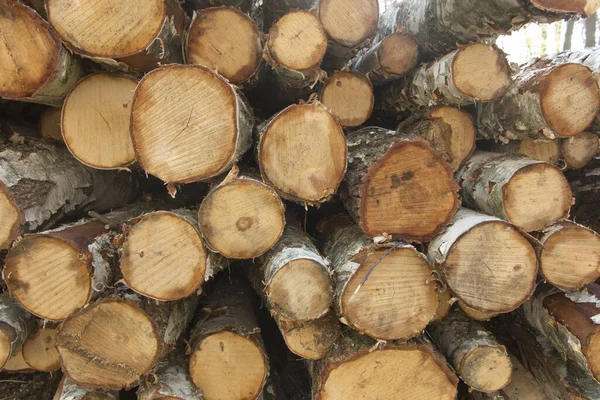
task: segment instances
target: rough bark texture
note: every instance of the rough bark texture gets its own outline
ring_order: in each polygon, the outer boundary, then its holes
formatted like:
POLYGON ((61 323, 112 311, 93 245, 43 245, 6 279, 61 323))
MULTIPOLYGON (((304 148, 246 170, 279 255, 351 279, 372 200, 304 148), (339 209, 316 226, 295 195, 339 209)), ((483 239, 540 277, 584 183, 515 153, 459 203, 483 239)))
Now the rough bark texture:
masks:
POLYGON ((28 372, 18 373, 3 373, 0 373, 0 392, 5 399, 10 400, 54 400, 53 397, 61 377, 61 373, 51 374, 41 372, 33 373, 28 372))
POLYGON ((107 391, 99 389, 85 388, 78 386, 65 377, 63 377, 55 394, 53 400, 118 400, 119 398, 118 392, 114 391, 107 391))
POLYGON ((187 363, 188 363, 187 357, 185 357, 182 350, 176 349, 164 360, 159 362, 156 367, 156 371, 146 377, 140 386, 137 391, 137 400, 151 400, 160 399, 164 397, 174 400, 203 400, 202 393, 193 384, 189 375, 187 363))
POLYGON ((2 293, 0 296, 0 335, 10 343, 10 348, 7 354, 0 354, 0 370, 8 360, 17 353, 24 343, 29 335, 34 331, 35 323, 33 316, 23 309, 15 300, 10 297, 8 293, 2 293))

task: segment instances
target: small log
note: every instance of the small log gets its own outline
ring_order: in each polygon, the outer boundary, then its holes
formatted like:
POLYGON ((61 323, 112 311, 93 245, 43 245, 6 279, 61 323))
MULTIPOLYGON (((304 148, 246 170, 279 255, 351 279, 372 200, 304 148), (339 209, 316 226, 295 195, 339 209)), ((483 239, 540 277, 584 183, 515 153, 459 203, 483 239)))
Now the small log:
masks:
POLYGON ((131 124, 131 133, 138 162, 145 171, 172 185, 206 180, 227 171, 250 147, 252 140, 253 117, 250 109, 234 87, 223 78, 206 68, 198 65, 170 65, 148 73, 140 82, 135 92, 132 109, 131 124), (205 155, 199 158, 199 154, 205 155))
POLYGON ((357 72, 343 70, 335 73, 328 78, 321 91, 320 98, 321 102, 338 121, 342 127, 354 127, 362 125, 371 115, 373 109, 374 99, 373 89, 368 78, 357 72))
POLYGON ((118 400, 120 395, 115 391, 108 391, 97 389, 79 387, 65 377, 63 377, 55 394, 54 400, 118 400))
POLYGON ((561 170, 550 164, 519 155, 493 153, 477 151, 463 166, 457 173, 458 181, 462 188, 461 192, 465 206, 472 208, 508 221, 528 232, 541 230, 555 223, 568 217, 573 200, 569 184, 561 170), (553 193, 549 199, 548 193, 553 193))
POLYGON ((309 360, 318 360, 324 357, 333 348, 341 334, 340 325, 334 312, 330 310, 326 315, 315 320, 307 321, 295 321, 286 319, 275 315, 275 319, 285 342, 288 348, 292 353, 309 360))
POLYGON ((82 2, 74 2, 62 0, 48 0, 45 5, 49 21, 61 37, 66 46, 72 51, 112 69, 146 72, 161 65, 182 62, 182 38, 185 27, 189 21, 177 0, 155 0, 145 1, 134 8, 131 4, 116 0, 93 0, 82 2))
POLYGON ((451 291, 447 287, 443 288, 438 288, 438 306, 434 315, 431 321, 431 323, 439 322, 447 316, 452 306, 454 300, 453 300, 451 291))
POLYGON ((26 311, 13 299, 6 293, 0 294, 0 369, 4 368, 9 360, 17 354, 35 327, 35 322, 33 316, 26 311))
POLYGON ((318 228, 324 254, 331 261, 334 274, 334 305, 343 323, 360 332, 379 340, 403 340, 418 336, 433 318, 438 305, 437 287, 430 266, 425 257, 412 246, 404 243, 395 241, 377 244, 365 236, 346 214, 339 214, 320 223, 318 228))
POLYGON ((192 382, 199 388, 206 399, 229 399, 233 400, 256 399, 262 392, 268 373, 268 362, 252 306, 249 288, 236 281, 230 283, 227 277, 216 282, 212 293, 207 297, 199 317, 199 321, 192 330, 190 341, 191 351, 189 369, 192 382))
POLYGON ((53 106, 60 106, 65 96, 78 80, 82 73, 80 64, 62 44, 55 32, 43 18, 30 8, 14 0, 6 0, 0 6, 0 29, 3 33, 3 45, 0 51, 0 68, 3 72, 0 77, 0 97, 17 100, 45 104, 53 106))
POLYGON ((271 26, 278 20, 286 14, 294 10, 310 10, 315 3, 315 0, 263 0, 262 10, 263 12, 263 20, 264 30, 268 31, 271 26))
POLYGON ((35 373, 27 372, 19 373, 1 374, 0 383, 0 392, 7 400, 19 400, 23 399, 30 400, 54 400, 53 396, 59 383, 61 377, 61 373, 51 374, 40 372, 35 373))
POLYGON ((456 215, 452 225, 443 233, 433 239, 428 248, 428 258, 455 296, 467 306, 479 311, 495 313, 507 313, 517 308, 530 297, 534 290, 538 269, 536 253, 526 237, 516 228, 510 224, 497 218, 478 213, 461 207, 456 215))
POLYGON ((0 249, 7 249, 16 238, 24 233, 49 228, 65 217, 90 210, 101 212, 120 207, 127 203, 138 191, 134 175, 124 172, 91 170, 82 165, 69 154, 67 150, 47 143, 32 140, 25 143, 14 143, 0 146, 0 213, 2 220, 0 227, 0 249))
POLYGON ((431 326, 428 330, 429 334, 463 381, 473 389, 482 392, 495 392, 507 386, 511 380, 512 374, 511 362, 505 347, 499 344, 493 334, 488 331, 482 324, 474 321, 460 311, 454 310, 442 321, 431 326))
POLYGON ((544 139, 532 139, 531 138, 518 141, 512 141, 512 140, 505 144, 500 142, 495 143, 490 147, 490 151, 498 153, 508 153, 521 155, 555 165, 559 165, 561 158, 561 144, 558 140, 544 139))
POLYGON ((37 371, 50 372, 58 371, 60 368, 60 361, 58 352, 55 345, 55 336, 58 328, 49 326, 41 326, 35 333, 29 336, 23 345, 23 357, 26 363, 32 368, 37 371))
POLYGON ((251 174, 239 174, 238 168, 234 167, 229 175, 219 184, 212 189, 202 202, 198 212, 198 219, 201 232, 207 244, 210 249, 232 259, 251 259, 261 256, 275 244, 283 232, 285 225, 285 208, 276 191, 251 174))
POLYGON ((313 205, 325 202, 335 194, 346 172, 347 162, 347 145, 342 129, 331 114, 318 101, 310 104, 292 105, 277 114, 259 129, 260 133, 257 156, 263 181, 274 187, 281 197, 287 200, 313 205))
POLYGON ((116 390, 131 388, 138 385, 142 376, 150 371, 154 364, 168 354, 190 322, 197 303, 197 296, 191 296, 179 302, 160 303, 143 298, 124 287, 118 287, 115 293, 72 315, 60 325, 56 339, 63 372, 75 384, 86 387, 116 390))
POLYGON ((348 171, 339 192, 346 208, 368 237, 391 235, 394 239, 426 242, 446 227, 451 221, 460 204, 457 193, 458 188, 454 180, 452 167, 441 154, 434 150, 427 141, 412 134, 403 134, 377 127, 367 127, 348 134, 348 171))
POLYGON ((201 10, 194 15, 185 40, 185 55, 187 64, 199 64, 217 72, 234 84, 243 84, 257 78, 262 54, 262 40, 256 23, 247 15, 232 7, 213 7, 201 10))
POLYGON ((221 6, 234 8, 238 9, 247 14, 249 14, 252 8, 253 0, 186 0, 186 4, 191 7, 191 9, 199 13, 208 8, 221 6))
POLYGON ((155 372, 147 376, 140 386, 137 391, 137 400, 203 400, 202 393, 193 384, 187 369, 188 361, 182 350, 176 349, 164 360, 157 364, 155 372))
POLYGON ((12 372, 22 372, 31 373, 35 371, 25 360, 23 354, 23 349, 21 346, 14 355, 8 360, 4 366, 3 371, 12 372))
POLYGON ((551 139, 572 137, 582 132, 592 123, 598 112, 600 105, 600 92, 591 70, 582 64, 570 63, 559 55, 552 58, 534 60, 514 76, 514 81, 509 90, 503 98, 494 102, 478 104, 478 122, 479 132, 484 136, 490 138, 499 138, 503 141, 531 138, 546 138, 551 139), (571 99, 568 103, 563 102, 565 98, 571 99))
POLYGON ((60 108, 49 107, 42 112, 40 116, 40 125, 39 129, 41 138, 53 140, 61 142, 63 141, 61 130, 61 115, 62 109, 60 108))
POLYGON ((497 312, 483 311, 469 307, 462 301, 458 300, 457 303, 461 310, 472 319, 476 321, 488 321, 500 314, 497 312))
POLYGON ((598 137, 596 134, 589 132, 583 132, 575 136, 567 139, 560 140, 560 146, 562 157, 566 164, 567 168, 574 169, 580 169, 585 167, 598 153, 600 149, 600 142, 598 137))
POLYGON ((316 400, 351 398, 378 399, 430 399, 451 400, 456 398, 458 379, 447 366, 446 362, 426 339, 422 338, 405 343, 391 342, 381 345, 366 337, 353 332, 346 331, 344 336, 324 359, 311 363, 312 391, 312 398, 316 400))

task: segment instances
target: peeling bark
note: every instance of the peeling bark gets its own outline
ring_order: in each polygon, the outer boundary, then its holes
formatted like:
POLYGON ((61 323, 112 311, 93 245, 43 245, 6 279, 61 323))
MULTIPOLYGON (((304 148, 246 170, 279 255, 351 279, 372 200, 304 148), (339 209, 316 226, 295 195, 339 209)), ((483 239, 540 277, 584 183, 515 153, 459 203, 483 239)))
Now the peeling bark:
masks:
POLYGON ((2 369, 8 360, 17 353, 24 343, 29 335, 33 332, 35 325, 34 317, 26 311, 13 299, 6 293, 0 294, 0 342, 0 369, 2 369))

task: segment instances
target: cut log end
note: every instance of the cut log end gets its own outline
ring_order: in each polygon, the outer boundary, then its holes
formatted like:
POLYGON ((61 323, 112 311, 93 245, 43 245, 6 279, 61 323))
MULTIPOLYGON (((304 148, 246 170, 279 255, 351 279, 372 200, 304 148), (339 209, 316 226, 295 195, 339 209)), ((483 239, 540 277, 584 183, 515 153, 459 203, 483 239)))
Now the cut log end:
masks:
POLYGON ((300 105, 292 105, 275 117, 262 133, 259 145, 259 163, 263 177, 267 183, 271 183, 284 198, 300 202, 319 203, 327 200, 335 193, 344 176, 347 159, 347 145, 342 129, 327 110, 320 103, 300 105))
POLYGON ((267 45, 269 55, 274 62, 288 69, 301 71, 319 66, 325 54, 327 47, 327 36, 319 20, 315 16, 308 12, 302 11, 294 11, 285 15, 273 26, 269 32, 266 47, 267 45))
POLYGON ((386 233, 403 240, 425 241, 439 232, 450 223, 459 205, 458 189, 453 177, 452 168, 437 151, 433 150, 426 141, 397 142, 370 170, 363 181, 363 196, 361 200, 360 215, 361 226, 367 235, 373 237, 386 233))
POLYGON ((78 250, 62 240, 53 237, 33 235, 26 237, 12 247, 7 256, 3 276, 11 294, 16 298, 23 307, 33 314, 46 320, 57 321, 63 320, 73 312, 87 304, 91 294, 91 278, 87 260, 81 258, 78 250))
POLYGON ((597 83, 590 69, 580 64, 569 64, 561 65, 555 68, 544 78, 540 88, 540 98, 542 114, 549 127, 561 137, 572 137, 582 132, 594 121, 600 106, 600 94, 597 83), (570 102, 565 102, 564 98, 569 98, 570 102))
POLYGON ((453 83, 459 91, 470 97, 479 101, 492 101, 501 98, 507 91, 511 83, 511 72, 505 54, 496 47, 484 44, 474 44, 460 49, 454 59, 452 65, 453 83))
POLYGON ((286 320, 282 318, 277 318, 277 323, 287 346, 291 352, 301 357, 311 360, 318 360, 324 357, 333 347, 341 334, 340 325, 334 312, 330 312, 323 317, 316 320, 298 322, 286 320))
POLYGON ((265 290, 270 306, 278 313, 286 318, 296 320, 309 320, 318 318, 324 315, 330 307, 333 296, 328 270, 321 264, 309 259, 295 259, 278 270, 270 280, 265 290))
POLYGON ((13 335, 11 333, 12 329, 5 324, 0 322, 0 371, 5 365, 11 356, 12 350, 12 343, 11 345, 13 335))
POLYGON ((158 211, 145 215, 142 219, 130 228, 123 243, 120 261, 122 273, 127 285, 137 292, 151 298, 164 301, 173 301, 189 296, 196 291, 204 280, 206 265, 206 254, 200 234, 192 224, 174 213, 158 211))
POLYGON ((506 144, 497 143, 492 146, 491 150, 496 152, 520 154, 538 160, 557 165, 561 157, 561 147, 558 140, 540 139, 533 139, 529 138, 518 141, 513 141, 506 144))
POLYGON ((462 301, 459 300, 457 303, 462 311, 472 319, 478 321, 488 321, 500 314, 495 312, 484 311, 475 309, 468 306, 462 301))
POLYGON ((256 399, 262 391, 267 372, 267 362, 261 348, 253 341, 245 337, 232 332, 222 331, 204 338, 195 351, 191 354, 189 371, 192 381, 202 392, 203 396, 206 400, 218 399, 223 400, 256 399))
POLYGON ((336 42, 346 47, 351 48, 356 46, 362 43, 374 34, 378 24, 379 14, 379 5, 377 0, 321 0, 318 5, 318 15, 328 35, 336 42))
POLYGON ((379 60, 383 72, 400 77, 405 75, 414 69, 418 65, 419 55, 419 47, 415 40, 409 35, 403 33, 397 32, 385 38, 380 45, 379 54, 379 60))
POLYGON ((23 371, 32 372, 32 368, 25 360, 23 356, 22 346, 6 363, 3 370, 12 372, 23 371))
POLYGON ((23 346, 23 356, 28 365, 30 365, 34 370, 49 372, 60 370, 60 361, 58 352, 55 345, 55 336, 58 329, 48 327, 39 330, 37 333, 29 337, 23 346))
POLYGON ((451 308, 453 303, 451 291, 447 289, 438 291, 438 306, 434 315, 430 323, 432 323, 440 321, 446 317, 451 308))
POLYGON ((323 104, 339 122, 341 126, 348 127, 355 127, 363 124, 371 115, 374 104, 374 97, 372 85, 367 78, 356 72, 342 71, 334 74, 328 79, 321 93, 321 100, 323 104))
POLYGON ((580 169, 584 167, 598 154, 600 143, 598 136, 594 133, 588 132, 583 132, 575 136, 560 141, 560 148, 562 153, 562 157, 568 168, 575 169, 580 169))
POLYGON ((149 371, 156 361, 160 347, 159 338, 152 320, 138 307, 128 302, 111 300, 96 304, 69 318, 62 324, 56 337, 63 371, 73 382, 81 386, 114 389, 129 388, 137 384, 141 376, 149 371))
POLYGON ((22 232, 24 222, 24 218, 9 192, 8 188, 0 181, 0 249, 7 250, 11 244, 22 232))
POLYGON ((196 65, 178 66, 174 65, 158 69, 146 75, 139 84, 134 96, 131 121, 131 132, 139 163, 149 173, 169 183, 185 183, 209 179, 224 171, 234 159, 239 138, 238 114, 240 112, 236 92, 225 80, 204 67, 196 65), (198 157, 202 154, 211 156, 198 157))
POLYGON ((392 250, 384 248, 364 254, 359 254, 354 261, 361 264, 345 286, 340 298, 340 312, 350 324, 358 330, 374 338, 384 340, 407 339, 419 335, 433 318, 438 305, 436 286, 432 279, 430 266, 426 259, 413 248, 404 248, 400 247, 392 250))
POLYGON ((471 387, 476 390, 486 392, 491 392, 499 390, 509 384, 512 374, 512 368, 510 359, 503 347, 485 346, 479 346, 463 358, 460 368, 460 374, 462 379, 471 387))
POLYGON ((580 14, 585 17, 589 16, 600 8, 600 1, 596 0, 531 0, 532 4, 540 9, 556 13, 569 13, 580 14))
POLYGON ((90 75, 79 82, 67 97, 63 107, 61 123, 63 139, 67 147, 74 157, 87 166, 102 169, 112 169, 124 167, 136 161, 129 130, 132 98, 138 81, 125 76, 114 76, 100 73, 90 75))
POLYGON ((471 154, 475 148, 476 131, 474 122, 471 116, 466 112, 454 107, 443 106, 433 110, 429 117, 442 123, 444 127, 449 127, 449 130, 446 129, 432 130, 431 135, 425 138, 431 142, 434 147, 443 153, 448 155, 449 161, 456 170, 471 154))
POLYGON ((554 166, 544 163, 538 163, 525 166, 517 171, 503 189, 503 202, 504 212, 508 220, 528 232, 541 230, 557 221, 561 220, 567 217, 573 201, 572 194, 569 184, 562 172, 554 166), (548 193, 554 194, 549 198, 548 193))
POLYGON ((316 398, 320 400, 346 399, 355 398, 373 399, 377 398, 384 399, 402 398, 451 400, 456 397, 456 384, 449 376, 430 352, 422 348, 412 348, 408 346, 403 349, 386 349, 364 354, 343 363, 337 364, 323 377, 324 381, 316 398))
POLYGON ((239 259, 251 259, 261 256, 276 243, 283 231, 285 223, 284 206, 276 192, 270 187, 258 181, 251 179, 240 179, 217 188, 206 197, 199 210, 199 222, 201 231, 209 246, 216 251, 228 258, 239 259))
POLYGON ((216 71, 233 83, 240 83, 248 80, 256 73, 261 59, 261 44, 260 33, 255 23, 246 15, 234 8, 228 7, 219 7, 200 10, 192 22, 187 36, 186 53, 186 62, 192 64, 199 64, 216 71))
POLYGON ((61 108, 48 108, 43 111, 40 117, 40 136, 45 139, 48 139, 63 142, 60 123, 61 119, 61 108))

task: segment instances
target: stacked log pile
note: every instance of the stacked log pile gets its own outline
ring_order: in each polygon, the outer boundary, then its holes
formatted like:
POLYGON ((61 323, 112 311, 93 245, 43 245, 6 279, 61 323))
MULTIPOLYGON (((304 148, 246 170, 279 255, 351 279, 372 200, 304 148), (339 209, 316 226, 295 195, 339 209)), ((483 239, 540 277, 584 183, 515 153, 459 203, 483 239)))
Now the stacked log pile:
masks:
POLYGON ((377 0, 144 0, 30 1, 2 0, 0 8, 0 399, 129 399, 154 400, 505 399, 600 399, 600 201, 600 47, 543 57, 514 70, 493 40, 526 24, 587 17, 600 8, 598 0, 405 0, 380 13, 377 0))

